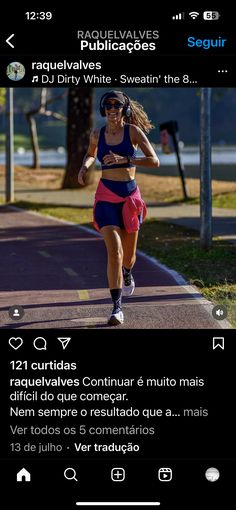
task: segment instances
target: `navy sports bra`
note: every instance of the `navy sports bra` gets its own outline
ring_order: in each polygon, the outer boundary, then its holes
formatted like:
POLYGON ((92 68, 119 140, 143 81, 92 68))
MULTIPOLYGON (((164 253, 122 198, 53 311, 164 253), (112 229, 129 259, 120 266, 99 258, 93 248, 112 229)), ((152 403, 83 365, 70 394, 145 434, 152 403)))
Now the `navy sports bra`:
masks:
POLYGON ((106 126, 102 127, 100 131, 98 142, 98 146, 97 159, 101 162, 102 166, 102 170, 110 169, 115 168, 127 168, 135 166, 129 163, 120 164, 106 165, 102 164, 104 156, 109 154, 110 150, 119 155, 124 157, 129 156, 134 159, 136 155, 136 151, 131 142, 129 130, 129 124, 124 124, 124 136, 122 142, 118 144, 114 145, 110 145, 106 143, 105 136, 105 132, 106 126))

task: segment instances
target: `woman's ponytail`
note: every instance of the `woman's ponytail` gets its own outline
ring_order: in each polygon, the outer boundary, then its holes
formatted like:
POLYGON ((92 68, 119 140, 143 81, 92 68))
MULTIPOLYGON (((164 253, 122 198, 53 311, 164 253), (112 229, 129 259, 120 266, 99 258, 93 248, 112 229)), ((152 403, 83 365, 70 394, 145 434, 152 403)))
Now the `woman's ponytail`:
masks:
POLYGON ((129 100, 130 108, 130 115, 124 117, 125 123, 137 125, 135 126, 139 127, 143 132, 147 133, 152 129, 155 127, 151 122, 149 119, 147 114, 142 106, 139 102, 133 100, 129 100))

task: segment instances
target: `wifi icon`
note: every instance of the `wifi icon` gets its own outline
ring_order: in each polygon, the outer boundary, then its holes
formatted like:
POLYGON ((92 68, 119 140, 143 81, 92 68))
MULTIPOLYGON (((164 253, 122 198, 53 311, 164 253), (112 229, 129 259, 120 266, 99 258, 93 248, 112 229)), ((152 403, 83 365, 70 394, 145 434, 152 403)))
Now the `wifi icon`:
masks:
POLYGON ((192 11, 194 12, 191 12, 190 11, 189 16, 194 20, 198 17, 200 13, 196 12, 192 11))

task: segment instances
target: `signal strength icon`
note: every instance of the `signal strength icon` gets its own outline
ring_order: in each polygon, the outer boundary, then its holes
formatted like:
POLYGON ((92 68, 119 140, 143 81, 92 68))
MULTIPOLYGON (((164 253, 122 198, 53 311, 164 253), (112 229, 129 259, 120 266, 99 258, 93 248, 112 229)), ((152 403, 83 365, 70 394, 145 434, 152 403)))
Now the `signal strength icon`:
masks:
POLYGON ((184 12, 180 13, 179 13, 173 16, 172 17, 173 20, 183 20, 184 18, 184 12))
POLYGON ((189 16, 194 20, 198 17, 200 13, 196 12, 191 12, 190 11, 189 16))

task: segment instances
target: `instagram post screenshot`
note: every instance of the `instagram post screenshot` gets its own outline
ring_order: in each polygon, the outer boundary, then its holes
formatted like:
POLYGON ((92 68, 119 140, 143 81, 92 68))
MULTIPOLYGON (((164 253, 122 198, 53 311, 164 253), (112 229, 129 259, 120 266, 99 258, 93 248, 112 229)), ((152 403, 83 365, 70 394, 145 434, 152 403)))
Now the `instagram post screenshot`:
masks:
POLYGON ((78 8, 8 8, 2 18, 0 89, 0 282, 1 387, 0 460, 4 508, 58 509, 95 508, 226 509, 234 507, 235 439, 234 395, 235 391, 236 264, 236 89, 234 63, 236 47, 229 9, 211 4, 204 8, 160 7, 157 16, 146 12, 135 20, 122 5, 105 8, 101 20, 93 13, 82 16, 78 8))

